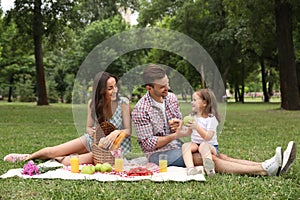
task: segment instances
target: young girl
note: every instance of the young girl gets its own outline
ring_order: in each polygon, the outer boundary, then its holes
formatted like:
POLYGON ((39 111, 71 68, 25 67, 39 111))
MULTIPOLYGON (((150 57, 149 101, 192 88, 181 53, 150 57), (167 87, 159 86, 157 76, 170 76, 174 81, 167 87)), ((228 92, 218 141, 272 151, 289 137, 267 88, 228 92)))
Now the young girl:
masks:
POLYGON ((205 171, 208 176, 214 176, 215 172, 214 162, 212 160, 212 154, 218 155, 217 129, 220 118, 217 108, 217 104, 216 99, 212 91, 208 89, 201 89, 198 91, 194 92, 191 104, 192 104, 192 115, 194 119, 189 121, 186 125, 188 128, 188 132, 192 134, 191 137, 191 142, 183 144, 182 149, 183 158, 188 171, 187 170, 188 175, 194 175, 200 172, 194 167, 192 153, 199 151, 203 161, 203 166, 205 171))

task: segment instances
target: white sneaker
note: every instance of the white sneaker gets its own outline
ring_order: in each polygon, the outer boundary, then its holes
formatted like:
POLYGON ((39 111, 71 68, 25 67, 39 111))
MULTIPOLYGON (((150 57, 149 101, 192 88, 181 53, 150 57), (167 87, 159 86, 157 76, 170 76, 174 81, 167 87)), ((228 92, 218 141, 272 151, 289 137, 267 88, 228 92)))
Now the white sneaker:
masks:
POLYGON ((203 166, 206 173, 209 177, 213 177, 215 174, 215 167, 214 163, 211 159, 207 158, 205 158, 204 161, 203 166))
POLYGON ((263 169, 267 172, 269 176, 278 176, 280 172, 282 164, 282 160, 283 154, 281 147, 278 147, 277 146, 275 155, 271 158, 263 162, 262 165, 263 169))
POLYGON ((294 141, 290 141, 288 144, 288 145, 285 151, 284 150, 283 158, 283 162, 282 167, 280 173, 281 174, 286 174, 289 170, 295 160, 296 156, 296 145, 294 141))
POLYGON ((187 174, 188 176, 192 175, 201 174, 202 172, 203 171, 199 170, 195 167, 190 167, 189 169, 188 167, 187 174))

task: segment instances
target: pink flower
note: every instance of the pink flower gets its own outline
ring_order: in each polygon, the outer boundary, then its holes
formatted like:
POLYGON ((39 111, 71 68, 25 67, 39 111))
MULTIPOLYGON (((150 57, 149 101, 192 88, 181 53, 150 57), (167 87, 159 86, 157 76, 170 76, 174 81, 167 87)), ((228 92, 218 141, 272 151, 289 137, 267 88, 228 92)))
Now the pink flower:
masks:
POLYGON ((39 174, 38 167, 33 161, 28 161, 28 163, 23 166, 22 176, 23 175, 27 175, 31 176, 39 174))

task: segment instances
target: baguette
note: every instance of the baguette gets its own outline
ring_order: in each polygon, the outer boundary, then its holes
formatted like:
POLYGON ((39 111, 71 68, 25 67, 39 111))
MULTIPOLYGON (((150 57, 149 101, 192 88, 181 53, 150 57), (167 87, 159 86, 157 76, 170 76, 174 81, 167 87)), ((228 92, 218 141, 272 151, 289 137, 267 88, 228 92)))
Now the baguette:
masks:
POLYGON ((121 132, 114 141, 113 144, 113 149, 116 149, 120 147, 120 145, 126 136, 126 133, 122 131, 121 132))

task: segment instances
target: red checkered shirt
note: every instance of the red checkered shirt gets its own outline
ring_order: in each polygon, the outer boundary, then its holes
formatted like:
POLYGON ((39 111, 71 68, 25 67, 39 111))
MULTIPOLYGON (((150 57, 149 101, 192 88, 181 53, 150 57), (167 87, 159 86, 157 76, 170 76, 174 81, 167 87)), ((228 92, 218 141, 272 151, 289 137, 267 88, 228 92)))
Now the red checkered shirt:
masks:
MULTIPOLYGON (((148 159, 152 153, 174 149, 180 148, 182 142, 178 140, 174 140, 166 145, 158 149, 156 147, 158 140, 158 136, 165 136, 172 133, 171 132, 169 125, 165 123, 164 116, 161 109, 156 106, 152 97, 151 98, 148 91, 138 102, 135 107, 132 113, 132 118, 138 139, 138 142, 142 150, 146 155, 148 159)), ((167 121, 174 118, 182 119, 182 115, 180 111, 178 102, 177 98, 174 94, 169 92, 168 95, 164 98, 165 104, 165 112, 167 121)))

